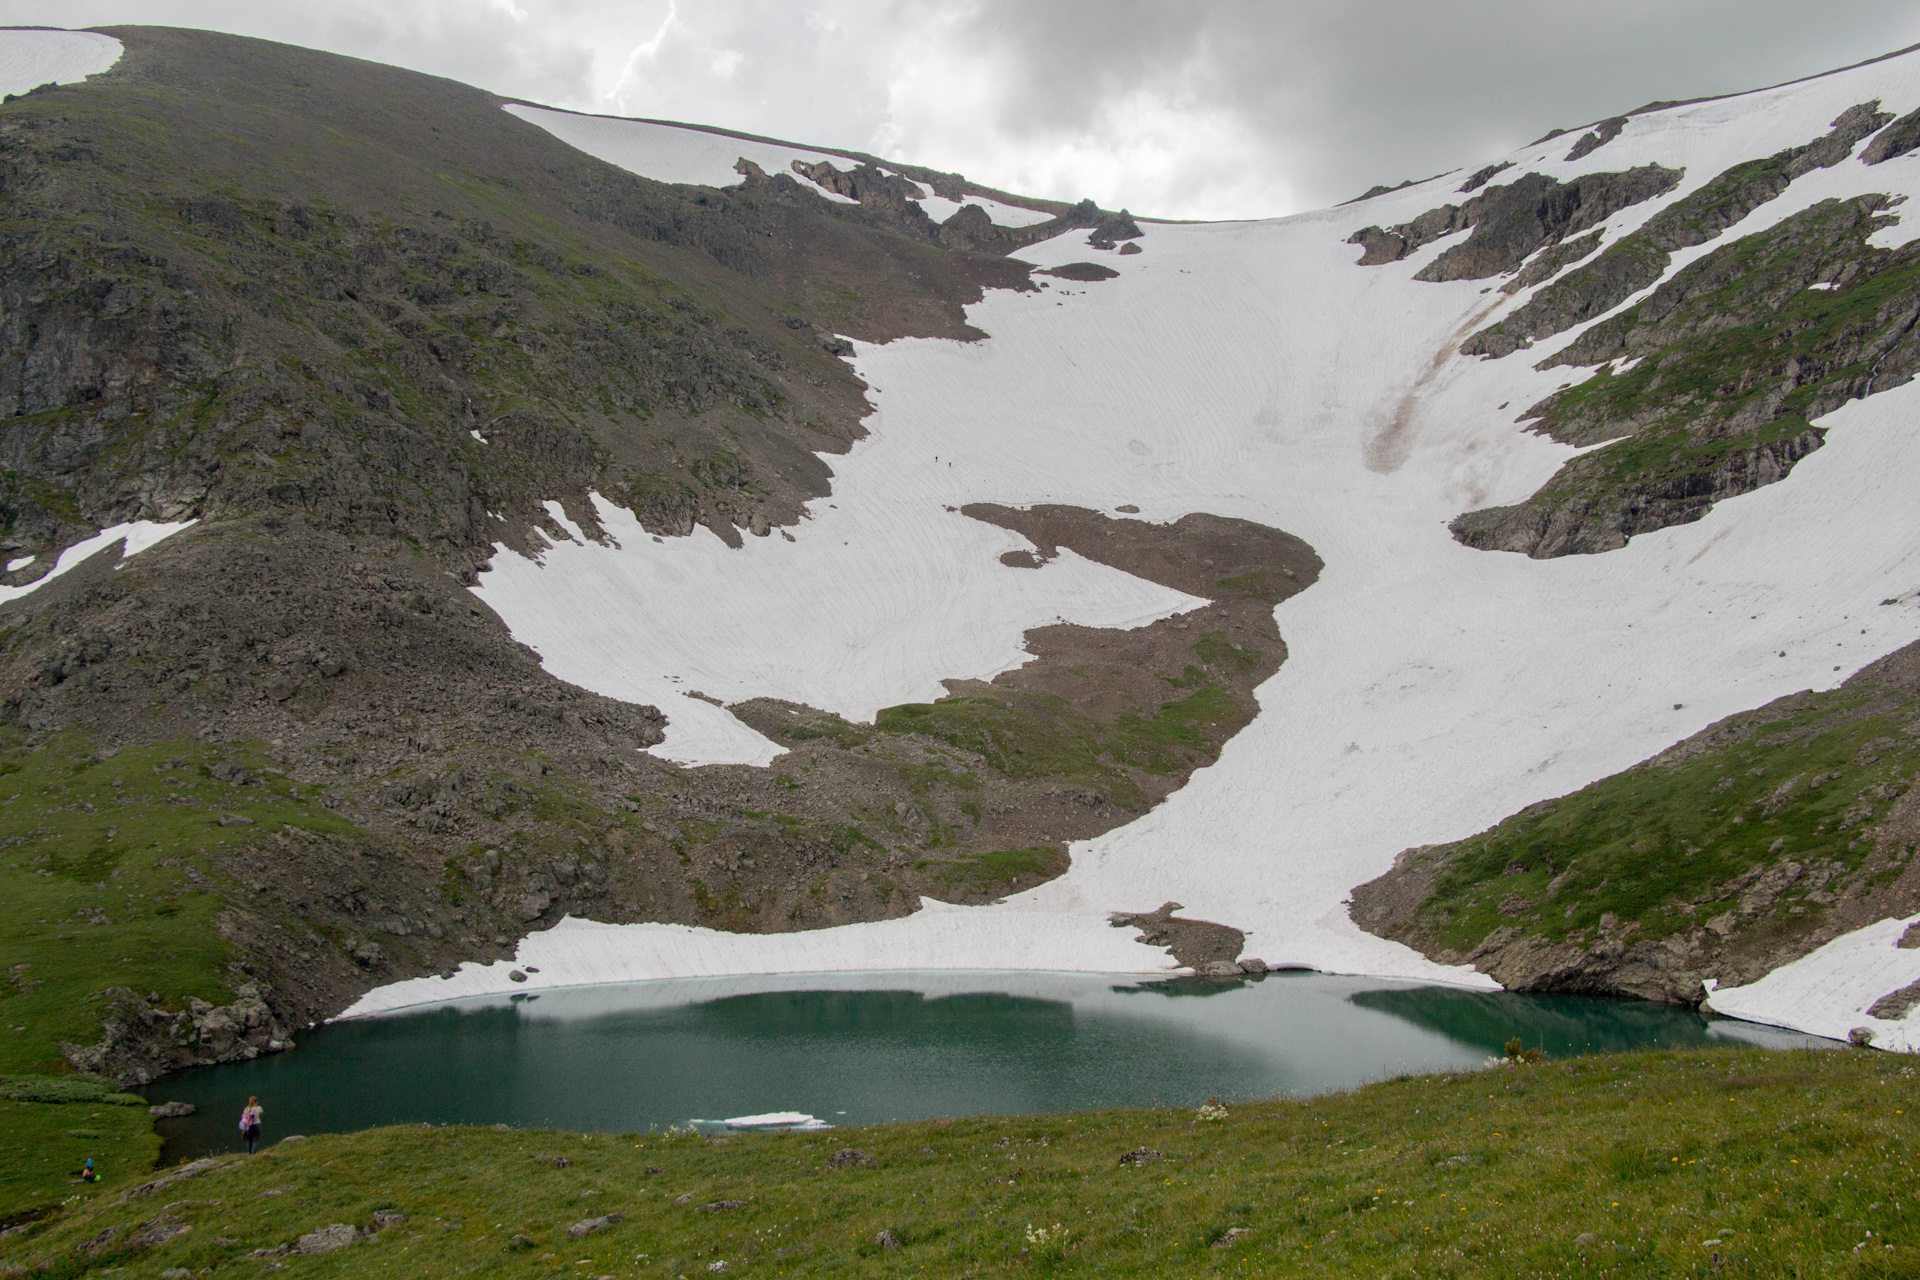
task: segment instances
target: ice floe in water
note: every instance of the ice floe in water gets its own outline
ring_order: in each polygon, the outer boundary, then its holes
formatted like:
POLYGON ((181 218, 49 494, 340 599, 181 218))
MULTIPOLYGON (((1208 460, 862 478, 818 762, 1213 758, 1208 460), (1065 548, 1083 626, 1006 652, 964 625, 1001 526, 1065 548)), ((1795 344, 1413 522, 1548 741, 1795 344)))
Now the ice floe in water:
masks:
POLYGON ((754 1131, 799 1130, 806 1131, 830 1129, 831 1125, 810 1114, 795 1112, 772 1112, 763 1114, 729 1118, 720 1122, 731 1130, 754 1131))

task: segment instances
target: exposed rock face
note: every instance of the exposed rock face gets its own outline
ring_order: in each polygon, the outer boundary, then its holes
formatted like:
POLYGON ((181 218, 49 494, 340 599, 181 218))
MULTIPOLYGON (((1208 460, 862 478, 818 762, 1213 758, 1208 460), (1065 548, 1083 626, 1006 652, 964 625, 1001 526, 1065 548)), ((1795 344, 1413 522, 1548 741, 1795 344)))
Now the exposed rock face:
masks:
POLYGON ((1087 242, 1092 246, 1101 249, 1113 249, 1119 241, 1139 239, 1143 233, 1126 210, 1122 209, 1116 214, 1102 214, 1095 224, 1087 242))
POLYGON ((170 1012, 125 989, 115 992, 103 1023, 103 1040, 92 1046, 64 1045, 62 1051, 74 1069, 111 1077, 124 1087, 147 1085, 163 1073, 185 1067, 246 1060, 292 1047, 292 1035, 282 1026, 255 984, 241 984, 231 1005, 216 1007, 203 1000, 192 999, 187 1010, 170 1012))
POLYGON ((1908 154, 1920 146, 1920 110, 1915 110, 1888 125, 1872 138, 1862 152, 1861 158, 1864 163, 1873 165, 1908 154))
POLYGON ((884 210, 900 221, 907 222, 929 238, 933 235, 933 223, 918 201, 925 198, 926 192, 916 184, 896 174, 887 172, 872 164, 862 164, 850 171, 841 171, 828 160, 810 164, 796 159, 791 163, 794 170, 826 189, 854 200, 871 209, 884 210))
POLYGON ((1605 145, 1620 134, 1628 121, 1628 117, 1620 116, 1601 121, 1593 129, 1578 140, 1565 158, 1566 163, 1576 161, 1605 145))
POLYGON ((1515 269, 1536 250, 1592 228, 1618 211, 1667 192, 1681 180, 1681 172, 1649 164, 1625 172, 1585 175, 1565 184, 1533 172, 1507 184, 1490 188, 1462 205, 1447 205, 1425 212, 1411 222, 1388 229, 1369 227, 1355 233, 1348 242, 1364 246, 1360 266, 1396 261, 1433 240, 1471 228, 1473 233, 1463 243, 1447 248, 1414 277, 1427 282, 1482 278, 1515 269))
POLYGON ((1458 516, 1449 527, 1459 542, 1484 550, 1517 552, 1536 558, 1599 553, 1623 547, 1634 535, 1700 519, 1715 503, 1783 479, 1795 463, 1822 445, 1825 432, 1809 427, 1793 437, 1757 445, 1719 458, 1711 470, 1687 472, 1660 480, 1599 490, 1590 496, 1571 496, 1551 503, 1535 501, 1511 507, 1485 508, 1458 516))
POLYGON ((1513 167, 1511 161, 1501 161, 1482 168, 1470 176, 1458 190, 1462 194, 1470 193, 1485 185, 1491 178, 1506 169, 1513 167))
POLYGON ((1832 167, 1848 157, 1857 143, 1891 118, 1875 101, 1851 107, 1833 121, 1830 134, 1725 171, 1693 194, 1654 215, 1643 227, 1619 241, 1594 261, 1555 281, 1502 321, 1472 336, 1460 349, 1463 354, 1498 358, 1600 315, 1661 278, 1676 250, 1706 243, 1785 190, 1793 180, 1817 168, 1832 167))
POLYGON ((1587 234, 1552 245, 1536 254, 1501 286, 1502 294, 1512 294, 1530 288, 1556 275, 1568 265, 1585 259, 1598 249, 1603 233, 1597 229, 1587 234))
MULTIPOLYGON (((1864 669, 1833 694, 1800 693, 1720 722, 1639 766, 1568 797, 1532 805, 1492 830, 1459 843, 1406 850, 1389 873, 1354 890, 1349 913, 1361 928, 1415 947, 1442 964, 1470 963, 1511 989, 1623 995, 1692 1005, 1704 998, 1703 979, 1741 986, 1855 928, 1920 912, 1920 751, 1910 731, 1920 707, 1920 646, 1914 644, 1864 669)), ((1920 1001, 1920 984, 1884 996, 1880 1007, 1905 1009, 1920 1001)))
POLYGON ((1469 545, 1542 557, 1613 550, 1635 534, 1700 518, 1715 502, 1781 479, 1825 438, 1810 422, 1849 401, 1905 384, 1920 370, 1920 249, 1875 249, 1867 239, 1887 222, 1885 195, 1821 202, 1761 232, 1715 249, 1677 273, 1639 304, 1588 328, 1540 367, 1598 365, 1599 373, 1532 406, 1522 417, 1553 438, 1584 446, 1630 436, 1632 444, 1594 451, 1569 462, 1538 494, 1516 506, 1473 511, 1455 519, 1453 533, 1469 545))

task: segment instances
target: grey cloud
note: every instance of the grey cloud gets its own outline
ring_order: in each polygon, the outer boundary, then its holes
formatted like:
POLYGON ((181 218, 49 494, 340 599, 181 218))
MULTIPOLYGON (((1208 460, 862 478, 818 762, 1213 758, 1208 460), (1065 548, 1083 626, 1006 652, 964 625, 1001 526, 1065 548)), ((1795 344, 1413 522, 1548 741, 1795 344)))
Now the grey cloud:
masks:
POLYGON ((1062 188, 1031 193, 1072 198, 1098 167, 1045 160, 1070 137, 1083 160, 1123 127, 1126 104, 1145 93, 1175 107, 1164 118, 1229 122, 1188 164, 1102 170, 1098 197, 1151 213, 1270 214, 1345 199, 1370 186, 1468 165, 1546 132, 1625 111, 1653 99, 1719 95, 1820 72, 1920 41, 1920 6, 1908 0, 1222 0, 1199 4, 1140 0, 677 0, 677 24, 655 59, 619 83, 627 55, 657 31, 669 0, 343 0, 302 6, 215 0, 0 0, 0 20, 16 23, 162 22, 243 32, 374 58, 561 105, 669 116, 824 145, 866 147, 883 138, 911 152, 898 158, 965 170, 991 183, 1021 175, 1062 188), (966 105, 986 120, 972 131, 939 128, 924 111, 906 126, 889 116, 889 96, 935 46, 999 69, 993 98, 966 105), (736 53, 731 75, 715 69, 718 51, 736 53))
POLYGON ((1248 163, 1287 165, 1291 183, 1311 205, 1344 199, 1377 182, 1429 176, 1528 141, 1550 129, 1585 123, 1660 99, 1681 99, 1737 92, 1832 69, 1920 41, 1920 7, 1907 0, 1807 3, 1803 0, 1462 0, 1446 4, 1423 0, 1229 0, 1203 5, 1171 5, 1143 0, 989 0, 970 7, 962 38, 1015 53, 1028 68, 1003 115, 1015 136, 1094 126, 1115 99, 1142 85, 1174 84, 1238 115, 1269 149, 1248 163))

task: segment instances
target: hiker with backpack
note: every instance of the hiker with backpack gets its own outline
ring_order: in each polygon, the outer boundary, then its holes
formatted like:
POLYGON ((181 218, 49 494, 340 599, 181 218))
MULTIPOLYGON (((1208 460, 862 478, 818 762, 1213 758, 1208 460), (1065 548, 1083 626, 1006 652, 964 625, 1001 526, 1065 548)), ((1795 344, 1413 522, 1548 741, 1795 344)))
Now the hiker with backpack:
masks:
POLYGON ((264 1109, 256 1096, 250 1096, 248 1103, 241 1114, 239 1122, 239 1129, 247 1144, 248 1154, 255 1154, 261 1133, 264 1109))

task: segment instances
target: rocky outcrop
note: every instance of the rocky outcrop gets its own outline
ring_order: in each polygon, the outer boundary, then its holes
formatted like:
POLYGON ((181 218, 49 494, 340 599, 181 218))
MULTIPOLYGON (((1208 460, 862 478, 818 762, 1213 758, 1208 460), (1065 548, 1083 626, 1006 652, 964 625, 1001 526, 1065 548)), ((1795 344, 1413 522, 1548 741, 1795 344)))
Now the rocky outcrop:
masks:
POLYGON ((1832 122, 1830 133, 1810 142, 1726 170, 1697 191, 1654 215, 1644 226, 1611 246, 1597 259, 1541 289, 1529 302, 1491 327, 1472 335, 1460 348, 1462 354, 1499 358, 1609 311, 1631 295, 1656 283, 1665 274, 1674 251, 1708 242, 1784 191, 1793 180, 1817 168, 1830 167, 1847 158, 1857 143, 1891 118, 1874 100, 1848 109, 1832 122))
POLYGON ((1502 161, 1484 167, 1470 176, 1457 191, 1462 194, 1468 194, 1482 187, 1494 176, 1513 166, 1512 161, 1502 161))
POLYGON ((1563 160, 1569 163, 1583 158, 1619 136, 1628 121, 1628 117, 1620 116, 1601 121, 1579 139, 1563 160))
POLYGON ((165 1073, 187 1067, 247 1060, 293 1047, 292 1037, 253 982, 238 986, 232 1003, 218 1007, 198 998, 189 1000, 185 1009, 170 1010, 125 988, 104 993, 109 1001, 103 1024, 103 1039, 92 1046, 62 1045, 63 1055, 76 1070, 110 1077, 126 1088, 146 1085, 165 1073))
POLYGON ((1599 553, 1623 547, 1634 535, 1700 519, 1715 503, 1782 480, 1795 464, 1823 444, 1825 431, 1811 427, 1790 438, 1764 443, 1718 457, 1709 469, 1682 472, 1654 482, 1617 486, 1595 484, 1588 495, 1579 494, 1579 483, 1588 469, 1605 474, 1606 458, 1580 468, 1578 459, 1557 477, 1563 496, 1511 506, 1484 508, 1457 516, 1449 527, 1456 540, 1482 550, 1515 552, 1537 558, 1599 553))
POLYGON ((1088 238, 1088 243, 1095 248, 1112 250, 1119 241, 1137 240, 1143 233, 1128 211, 1122 208, 1118 213, 1102 214, 1095 223, 1088 238))
POLYGON ((1398 260, 1435 239, 1469 229, 1473 232, 1464 242, 1446 249, 1414 277, 1429 282, 1481 278, 1513 270, 1535 251, 1592 228, 1618 211, 1665 193, 1680 181, 1682 172, 1649 164, 1625 172, 1584 175, 1566 183, 1532 172, 1513 182, 1490 188, 1461 205, 1443 205, 1394 228, 1367 227, 1353 234, 1348 241, 1364 247, 1360 265, 1375 265, 1398 260))
MULTIPOLYGON (((1778 481, 1822 443, 1824 432, 1809 424, 1847 402, 1903 385, 1920 372, 1920 247, 1876 248, 1869 238, 1888 223, 1888 197, 1878 194, 1824 201, 1701 256, 1636 305, 1587 328, 1539 367, 1599 365, 1597 373, 1531 406, 1519 419, 1553 438, 1582 447, 1624 441, 1570 460, 1544 488, 1521 504, 1466 513, 1453 522, 1454 535, 1469 545, 1542 557, 1612 550, 1640 533, 1697 519, 1716 502, 1778 481)), ((1535 296, 1544 297, 1590 267, 1579 267, 1535 296)))
POLYGON ((1153 911, 1142 913, 1111 912, 1109 922, 1114 928, 1135 928, 1142 931, 1136 941, 1145 945, 1162 947, 1181 965, 1201 976, 1238 978, 1251 970, 1243 969, 1236 960, 1245 942, 1244 931, 1216 923, 1176 918, 1173 913, 1182 909, 1182 904, 1170 901, 1153 911))
POLYGON ((1908 154, 1920 147, 1920 110, 1915 110, 1892 122, 1874 136, 1862 151, 1861 158, 1865 164, 1874 165, 1908 154))

